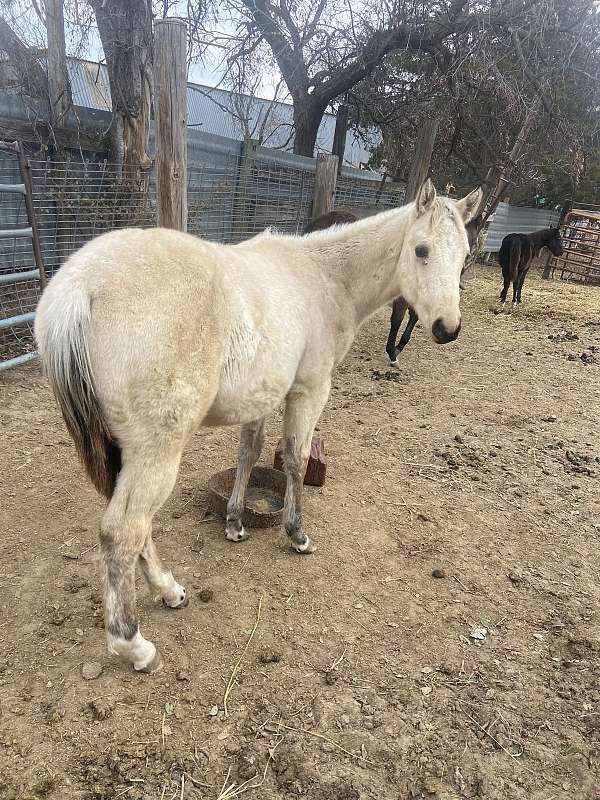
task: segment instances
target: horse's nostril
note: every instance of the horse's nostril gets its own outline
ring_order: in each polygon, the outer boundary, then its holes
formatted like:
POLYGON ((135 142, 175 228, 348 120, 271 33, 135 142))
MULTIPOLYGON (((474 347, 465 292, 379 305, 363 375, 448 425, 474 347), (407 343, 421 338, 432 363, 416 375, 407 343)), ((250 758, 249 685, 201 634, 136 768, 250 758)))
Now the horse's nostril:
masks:
POLYGON ((448 331, 441 317, 434 321, 432 328, 432 335, 438 343, 448 343, 455 340, 460 332, 461 325, 460 321, 456 328, 452 331, 448 331))

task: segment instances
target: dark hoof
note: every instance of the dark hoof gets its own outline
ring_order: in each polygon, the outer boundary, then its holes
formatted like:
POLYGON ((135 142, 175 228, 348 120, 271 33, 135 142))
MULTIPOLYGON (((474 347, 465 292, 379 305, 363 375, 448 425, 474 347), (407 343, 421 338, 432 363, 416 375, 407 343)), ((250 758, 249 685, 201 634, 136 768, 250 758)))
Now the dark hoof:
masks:
POLYGON ((164 665, 163 660, 159 652, 157 650, 153 659, 147 666, 140 669, 133 669, 138 673, 151 674, 156 673, 162 670, 164 665))

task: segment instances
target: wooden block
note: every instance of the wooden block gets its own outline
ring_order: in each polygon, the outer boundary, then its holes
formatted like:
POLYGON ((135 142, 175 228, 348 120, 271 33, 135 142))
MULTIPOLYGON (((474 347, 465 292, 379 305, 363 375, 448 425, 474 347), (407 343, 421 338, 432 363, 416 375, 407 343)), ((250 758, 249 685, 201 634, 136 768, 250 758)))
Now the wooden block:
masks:
MULTIPOLYGON (((311 451, 304 479, 304 485, 323 486, 325 481, 327 461, 323 439, 318 436, 314 436, 311 443, 311 451)), ((274 468, 283 471, 283 443, 280 439, 275 452, 274 461, 274 468)))

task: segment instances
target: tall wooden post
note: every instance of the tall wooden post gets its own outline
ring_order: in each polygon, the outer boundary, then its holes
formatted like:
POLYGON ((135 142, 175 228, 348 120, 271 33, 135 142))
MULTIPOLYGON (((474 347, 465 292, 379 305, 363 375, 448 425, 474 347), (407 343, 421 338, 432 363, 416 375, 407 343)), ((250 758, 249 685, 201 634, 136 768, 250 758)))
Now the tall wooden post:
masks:
POLYGON ((63 0, 44 0, 46 16, 47 41, 48 87, 50 106, 50 118, 53 125, 60 126, 66 126, 66 118, 71 105, 68 76, 67 72, 63 6, 63 0))
POLYGON ((495 210, 503 195, 510 183, 512 174, 514 167, 521 155, 523 149, 527 142, 528 137, 536 121, 537 116, 541 107, 541 101, 538 96, 530 107, 513 145, 511 152, 508 157, 507 162, 502 169, 500 176, 494 188, 489 195, 484 206, 484 211, 482 225, 486 222, 495 210))
POLYGON ((315 219, 333 209, 334 196, 336 187, 337 179, 338 157, 334 155, 327 154, 323 154, 318 157, 316 166, 312 213, 312 219, 315 219))
POLYGON ((186 56, 186 26, 184 22, 172 18, 155 21, 154 70, 156 143, 157 226, 187 231, 187 79, 186 56))
POLYGON ((349 118, 349 108, 346 103, 342 103, 338 108, 336 116, 336 120, 332 148, 332 154, 338 157, 338 173, 342 167, 346 143, 349 118))
POLYGON ((425 121, 421 127, 415 146, 412 164, 407 184, 405 198, 405 203, 412 202, 416 197, 418 190, 428 176, 431 163, 431 159, 439 125, 439 118, 432 118, 425 121))
POLYGON ((255 217, 255 201, 253 203, 252 178, 258 144, 258 140, 246 138, 241 146, 232 207, 232 218, 231 233, 233 241, 241 241, 254 233, 255 217))

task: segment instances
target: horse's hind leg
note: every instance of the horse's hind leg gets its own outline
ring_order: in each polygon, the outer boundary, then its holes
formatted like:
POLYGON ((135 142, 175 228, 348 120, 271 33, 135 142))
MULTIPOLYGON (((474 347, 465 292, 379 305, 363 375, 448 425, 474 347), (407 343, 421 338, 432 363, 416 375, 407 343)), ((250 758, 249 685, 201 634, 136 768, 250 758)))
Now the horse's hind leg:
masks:
POLYGON ((316 547, 304 530, 302 519, 301 500, 304 478, 306 471, 314 428, 329 395, 330 385, 329 381, 312 392, 292 392, 287 396, 284 420, 284 441, 283 458, 287 481, 284 511, 284 528, 291 541, 292 546, 297 552, 306 554, 314 552, 316 547))
POLYGON ((242 426, 241 431, 238 464, 234 486, 227 507, 226 527, 225 534, 227 539, 237 542, 246 539, 248 535, 243 527, 242 520, 245 493, 251 472, 260 455, 264 441, 264 428, 265 420, 264 418, 242 426))
MULTIPOLYGON (((135 450, 130 452, 125 448, 123 452, 123 467, 119 475, 115 492, 104 515, 101 526, 101 550, 104 584, 105 627, 109 651, 120 656, 132 664, 136 670, 150 672, 160 668, 161 660, 153 643, 145 639, 140 632, 136 608, 135 585, 135 569, 139 558, 145 551, 146 557, 150 554, 153 544, 147 545, 151 532, 152 518, 168 497, 175 483, 181 454, 181 447, 175 452, 148 452, 135 450)), ((159 581, 166 594, 165 601, 173 603, 178 597, 180 606, 185 601, 185 590, 163 576, 159 581)))
POLYGON ((511 281, 510 274, 507 268, 503 267, 503 279, 504 283, 500 295, 500 300, 504 306, 505 302, 506 304, 506 299, 509 288, 511 281))
POLYGON ((189 600, 186 594, 186 589, 176 582, 171 571, 165 568, 155 547, 151 534, 148 535, 139 557, 139 563, 145 578, 152 592, 161 597, 163 603, 171 608, 182 608, 188 605, 189 600))
POLYGON ((517 276, 515 280, 514 279, 512 283, 513 291, 513 298, 512 302, 515 306, 517 302, 518 288, 519 284, 520 276, 517 276))
POLYGON ((517 289, 517 303, 520 304, 521 302, 521 296, 523 284, 528 271, 528 268, 523 270, 520 276, 517 289))

